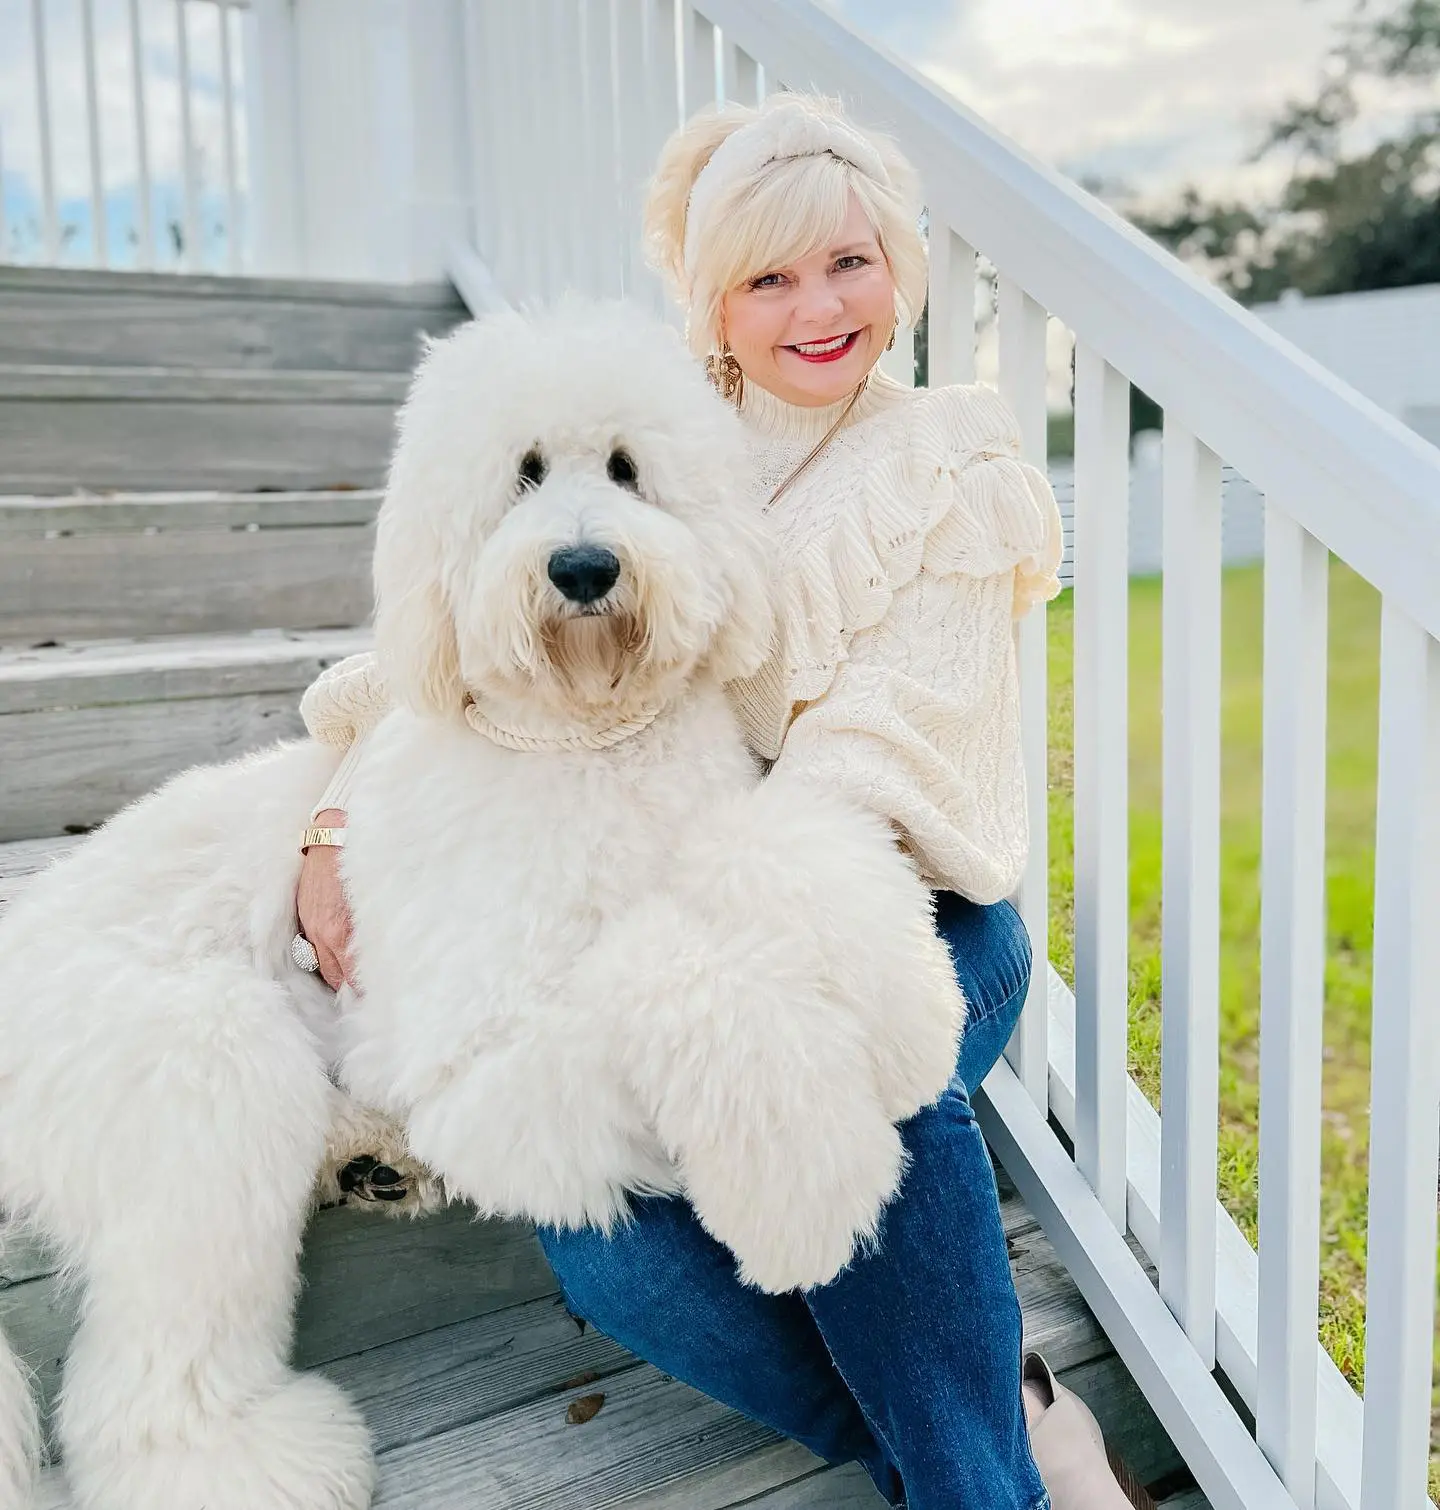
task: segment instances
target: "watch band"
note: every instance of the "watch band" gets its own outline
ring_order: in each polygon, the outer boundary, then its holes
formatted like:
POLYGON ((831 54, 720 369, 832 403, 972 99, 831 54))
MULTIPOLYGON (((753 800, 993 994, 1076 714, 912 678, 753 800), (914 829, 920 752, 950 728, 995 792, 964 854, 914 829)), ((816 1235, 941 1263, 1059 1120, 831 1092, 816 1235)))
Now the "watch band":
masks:
POLYGON ((346 829, 342 827, 338 828, 315 826, 308 826, 303 831, 300 852, 304 853, 311 846, 343 847, 346 841, 346 829))

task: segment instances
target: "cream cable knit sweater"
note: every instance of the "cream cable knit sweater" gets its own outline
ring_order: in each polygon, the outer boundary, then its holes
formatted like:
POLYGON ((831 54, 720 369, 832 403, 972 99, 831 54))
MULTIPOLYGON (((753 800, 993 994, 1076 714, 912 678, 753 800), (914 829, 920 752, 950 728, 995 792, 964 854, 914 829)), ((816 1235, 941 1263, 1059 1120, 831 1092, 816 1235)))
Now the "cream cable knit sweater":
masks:
MULTIPOLYGON (((986 903, 1008 895, 1021 877, 1028 841, 1012 620, 1058 592, 1062 537, 1059 513, 1043 474, 1019 461, 1016 423, 995 394, 983 386, 911 390, 876 372, 841 432, 773 508, 781 559, 781 634, 776 653, 756 676, 729 684, 733 704, 756 754, 840 787, 897 825, 928 881, 986 903)), ((358 655, 327 670, 304 695, 301 712, 313 737, 352 748, 317 807, 344 807, 363 735, 386 711, 387 697, 372 657, 358 655)), ((842 405, 816 409, 793 407, 750 385, 741 415, 748 423, 754 493, 766 498, 836 419, 842 405)))

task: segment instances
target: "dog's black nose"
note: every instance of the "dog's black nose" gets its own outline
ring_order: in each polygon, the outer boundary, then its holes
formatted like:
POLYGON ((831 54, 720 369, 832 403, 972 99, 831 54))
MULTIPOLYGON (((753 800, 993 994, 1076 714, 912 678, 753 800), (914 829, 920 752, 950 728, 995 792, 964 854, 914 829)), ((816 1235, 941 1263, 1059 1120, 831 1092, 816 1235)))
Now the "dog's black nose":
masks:
POLYGON ((584 545, 556 550, 548 562, 548 576, 556 588, 567 598, 577 603, 588 604, 603 598, 615 584, 620 574, 620 562, 614 553, 602 547, 584 545))

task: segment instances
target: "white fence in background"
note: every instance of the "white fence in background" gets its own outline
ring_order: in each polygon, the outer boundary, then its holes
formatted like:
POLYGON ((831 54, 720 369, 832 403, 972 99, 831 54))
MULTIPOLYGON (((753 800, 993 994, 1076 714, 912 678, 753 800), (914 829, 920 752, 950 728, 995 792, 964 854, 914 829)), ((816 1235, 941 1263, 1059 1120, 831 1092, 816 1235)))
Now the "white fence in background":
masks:
POLYGON ((7 82, 0 108, 0 261, 72 266, 240 272, 246 266, 243 208, 246 194, 242 20, 250 0, 31 0, 0 37, 7 82))
MULTIPOLYGON (((781 82, 841 94, 864 119, 894 132, 926 177, 931 229, 931 380, 966 381, 975 373, 977 252, 999 269, 1000 387, 1021 421, 1027 457, 1046 462, 1046 322, 1058 319, 1077 341, 1074 481, 1076 993, 1042 970, 1008 1058, 985 1085, 987 1133, 1217 1510, 1416 1510, 1426 1499, 1434 1293, 1440 1064, 1434 1034, 1440 868, 1440 456, 1085 196, 810 0, 539 0, 525 7, 464 0, 475 250, 455 265, 483 303, 482 262, 507 298, 546 297, 567 286, 661 302, 637 243, 640 191, 660 143, 679 118, 719 97, 752 101, 781 82), (1378 814, 1366 1398, 1362 1404, 1318 1346, 1327 558, 1332 550, 1379 589, 1384 603, 1378 814), (1217 1203, 1221 466, 1237 469, 1262 497, 1266 557, 1260 1243, 1257 1255, 1217 1203), (1164 761, 1163 1114, 1127 1078, 1128 853, 1126 772, 1129 388, 1132 380, 1163 407, 1164 761), (1217 1364, 1256 1419, 1253 1435, 1212 1374, 1217 1364), (1128 1227, 1158 1269, 1158 1292, 1124 1240, 1128 1227), (1073 1160, 1046 1121, 1052 1114, 1073 1141, 1073 1160)), ((1045 622, 1035 613, 1018 634, 1034 846, 1021 906, 1042 959, 1047 925, 1045 622)))

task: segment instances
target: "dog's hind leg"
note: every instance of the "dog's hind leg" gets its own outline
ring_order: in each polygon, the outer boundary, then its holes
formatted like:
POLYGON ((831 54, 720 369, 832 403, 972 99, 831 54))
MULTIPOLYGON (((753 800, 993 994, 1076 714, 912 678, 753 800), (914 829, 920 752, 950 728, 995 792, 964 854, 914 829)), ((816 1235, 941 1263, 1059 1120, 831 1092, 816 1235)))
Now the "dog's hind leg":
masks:
POLYGON ((67 1474, 80 1510, 358 1510, 372 1497, 373 1461, 365 1425, 347 1398, 327 1380, 288 1368, 300 1248, 310 1191, 325 1143, 332 1092, 317 1051, 280 987, 237 967, 216 963, 148 982, 155 993, 170 988, 166 1009, 148 1021, 164 1039, 137 1043, 132 1025, 127 1059, 103 1066, 110 1092, 87 1168, 74 1171, 68 1242, 87 1280, 81 1322, 68 1358, 56 1424, 67 1474))
POLYGON ((21 1510, 28 1506, 40 1457, 41 1437, 35 1401, 22 1365, 0 1329, 0 1510, 21 1510))

